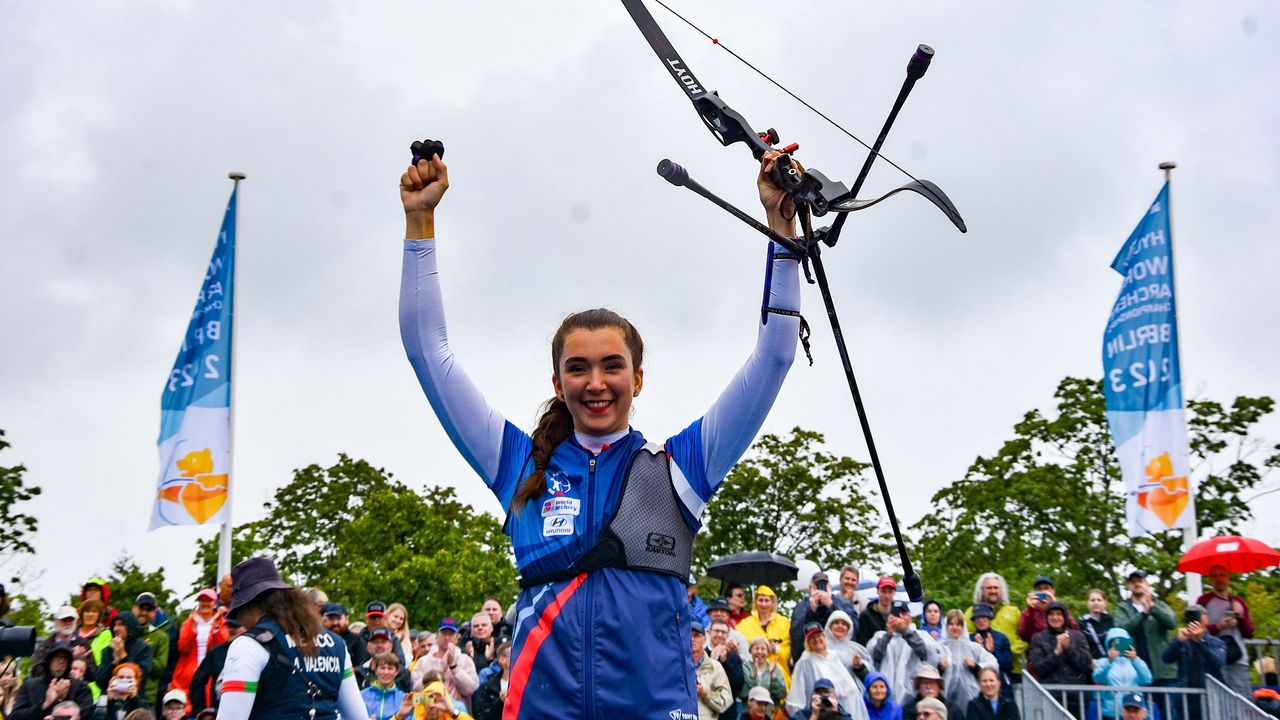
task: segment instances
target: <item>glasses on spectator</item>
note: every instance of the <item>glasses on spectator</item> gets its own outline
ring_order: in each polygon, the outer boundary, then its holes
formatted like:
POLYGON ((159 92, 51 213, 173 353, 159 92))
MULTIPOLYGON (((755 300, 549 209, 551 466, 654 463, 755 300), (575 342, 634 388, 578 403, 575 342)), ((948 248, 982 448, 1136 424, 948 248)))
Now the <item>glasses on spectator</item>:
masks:
POLYGON ((712 628, 709 633, 716 635, 728 635, 728 630, 724 628, 712 628))
POLYGON ((738 598, 742 598, 745 597, 745 593, 741 591, 737 591, 739 592, 731 592, 730 597, 738 598))

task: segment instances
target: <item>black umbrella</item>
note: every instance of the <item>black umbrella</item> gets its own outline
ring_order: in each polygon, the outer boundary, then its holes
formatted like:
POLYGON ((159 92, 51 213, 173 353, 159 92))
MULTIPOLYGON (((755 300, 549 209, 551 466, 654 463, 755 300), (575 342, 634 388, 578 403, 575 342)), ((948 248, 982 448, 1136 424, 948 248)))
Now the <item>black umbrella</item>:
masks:
POLYGON ((795 580, 798 572, 797 566, 789 559, 782 555, 761 551, 748 551, 720 558, 709 565, 706 574, 727 584, 736 583, 744 586, 767 585, 774 585, 795 580))

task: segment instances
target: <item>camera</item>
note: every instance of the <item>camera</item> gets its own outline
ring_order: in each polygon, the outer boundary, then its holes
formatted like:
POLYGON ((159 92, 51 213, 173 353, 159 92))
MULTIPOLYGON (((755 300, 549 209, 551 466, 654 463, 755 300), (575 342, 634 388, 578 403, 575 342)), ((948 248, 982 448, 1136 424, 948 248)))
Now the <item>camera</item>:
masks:
POLYGON ((34 651, 36 644, 36 630, 34 626, 19 626, 21 627, 0 628, 0 657, 29 657, 34 651))
POLYGON ((1041 591, 1034 594, 1039 601, 1044 602, 1049 599, 1049 595, 1047 592, 1041 591))
POLYGON ((815 583, 816 589, 820 591, 827 591, 829 587, 828 581, 822 580, 815 583))
POLYGON ((817 701, 817 706, 823 708, 834 708, 835 704, 831 698, 825 695, 820 695, 817 701))
POLYGON ((1202 622, 1203 613, 1199 610, 1186 610, 1184 613, 1184 623, 1189 624, 1202 622))

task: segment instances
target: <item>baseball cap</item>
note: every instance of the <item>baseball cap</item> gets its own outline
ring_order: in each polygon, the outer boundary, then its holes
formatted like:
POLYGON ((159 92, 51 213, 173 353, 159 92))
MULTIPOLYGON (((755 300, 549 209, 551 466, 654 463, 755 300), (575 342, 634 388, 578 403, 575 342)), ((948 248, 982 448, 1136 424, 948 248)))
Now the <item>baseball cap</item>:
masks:
POLYGON ((57 609, 54 615, 54 620, 75 619, 78 617, 78 613, 74 607, 65 604, 57 609))
POLYGON ((1055 586, 1052 580, 1049 576, 1042 575, 1037 577, 1033 584, 1033 588, 1042 585, 1047 585, 1051 587, 1055 587, 1055 586))
POLYGON ((700 634, 705 634, 705 630, 701 622, 697 620, 694 620, 690 623, 692 632, 700 634))
POLYGON ((386 604, 380 601, 374 601, 367 604, 365 613, 367 617, 371 617, 384 616, 386 613, 386 604))
POLYGON ((369 639, 371 641, 376 638, 383 638, 389 640, 394 641, 394 637, 388 628, 376 628, 370 632, 369 639))
POLYGON ((217 592, 210 588, 204 588, 196 596, 196 600, 204 599, 208 599, 216 602, 218 598, 217 592))
POLYGON ((449 631, 458 632, 458 623, 452 616, 445 616, 440 622, 437 632, 449 631))
POLYGON ((341 616, 349 614, 347 609, 340 603, 334 602, 330 602, 325 604, 322 610, 322 615, 327 616, 341 616))
POLYGON ((1129 574, 1127 579, 1132 580, 1136 578, 1140 579, 1144 579, 1148 577, 1148 574, 1145 570, 1136 569, 1129 574))
POLYGON ((174 688, 170 690, 164 695, 162 704, 167 704, 171 702, 180 702, 185 706, 188 702, 187 694, 183 690, 174 688))
POLYGON ((829 578, 827 574, 823 571, 816 571, 811 577, 811 583, 824 582, 828 582, 829 578))
POLYGON ((892 587, 896 588, 897 584, 896 580, 891 576, 882 576, 877 583, 877 589, 885 587, 892 587))
POLYGON ((1138 708, 1145 707, 1144 699, 1141 693, 1125 693, 1122 697, 1122 707, 1127 708, 1138 708))
POLYGON ((827 678, 820 678, 813 683, 813 690, 815 691, 823 689, 834 692, 835 688, 833 682, 827 678))
POLYGON ((768 690, 764 687, 758 685, 750 689, 747 700, 770 704, 772 704, 772 699, 768 690))
POLYGON ((804 627, 804 636, 806 639, 811 635, 815 633, 821 633, 823 630, 823 626, 816 622, 807 622, 804 627))
POLYGON ((973 606, 972 617, 975 619, 980 617, 993 618, 994 614, 990 605, 983 603, 979 603, 973 606))
POLYGON ((890 614, 895 615, 907 614, 908 616, 912 614, 908 602, 901 600, 894 600, 890 614))
POLYGON ((708 605, 708 611, 715 611, 719 610, 726 611, 726 612, 731 610, 725 598, 717 597, 712 600, 708 605))
POLYGON ((143 592, 136 597, 135 605, 139 607, 157 607, 157 603, 155 595, 150 592, 143 592))

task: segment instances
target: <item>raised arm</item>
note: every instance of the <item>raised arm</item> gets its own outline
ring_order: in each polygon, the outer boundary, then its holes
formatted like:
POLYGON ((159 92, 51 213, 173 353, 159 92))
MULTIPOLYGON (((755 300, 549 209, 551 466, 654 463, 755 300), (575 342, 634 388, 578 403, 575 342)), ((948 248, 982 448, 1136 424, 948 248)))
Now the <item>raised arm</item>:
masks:
POLYGON ((489 406, 479 391, 458 364, 449 345, 437 263, 437 242, 434 238, 434 210, 448 186, 447 168, 437 155, 421 160, 402 175, 400 189, 406 220, 400 307, 401 336, 410 362, 429 401, 451 440, 474 470, 492 487, 498 472, 505 422, 504 418, 489 406))
MULTIPOLYGON (((705 475, 709 491, 713 492, 754 439, 774 402, 795 356, 800 323, 800 297, 797 259, 782 259, 775 256, 783 250, 770 244, 767 277, 768 308, 796 314, 767 313, 758 327, 757 342, 750 356, 703 418, 701 431, 705 462, 705 475)), ((761 201, 765 208, 770 228, 782 236, 793 237, 796 233, 794 204, 767 178, 777 153, 765 153, 757 181, 761 201)))

